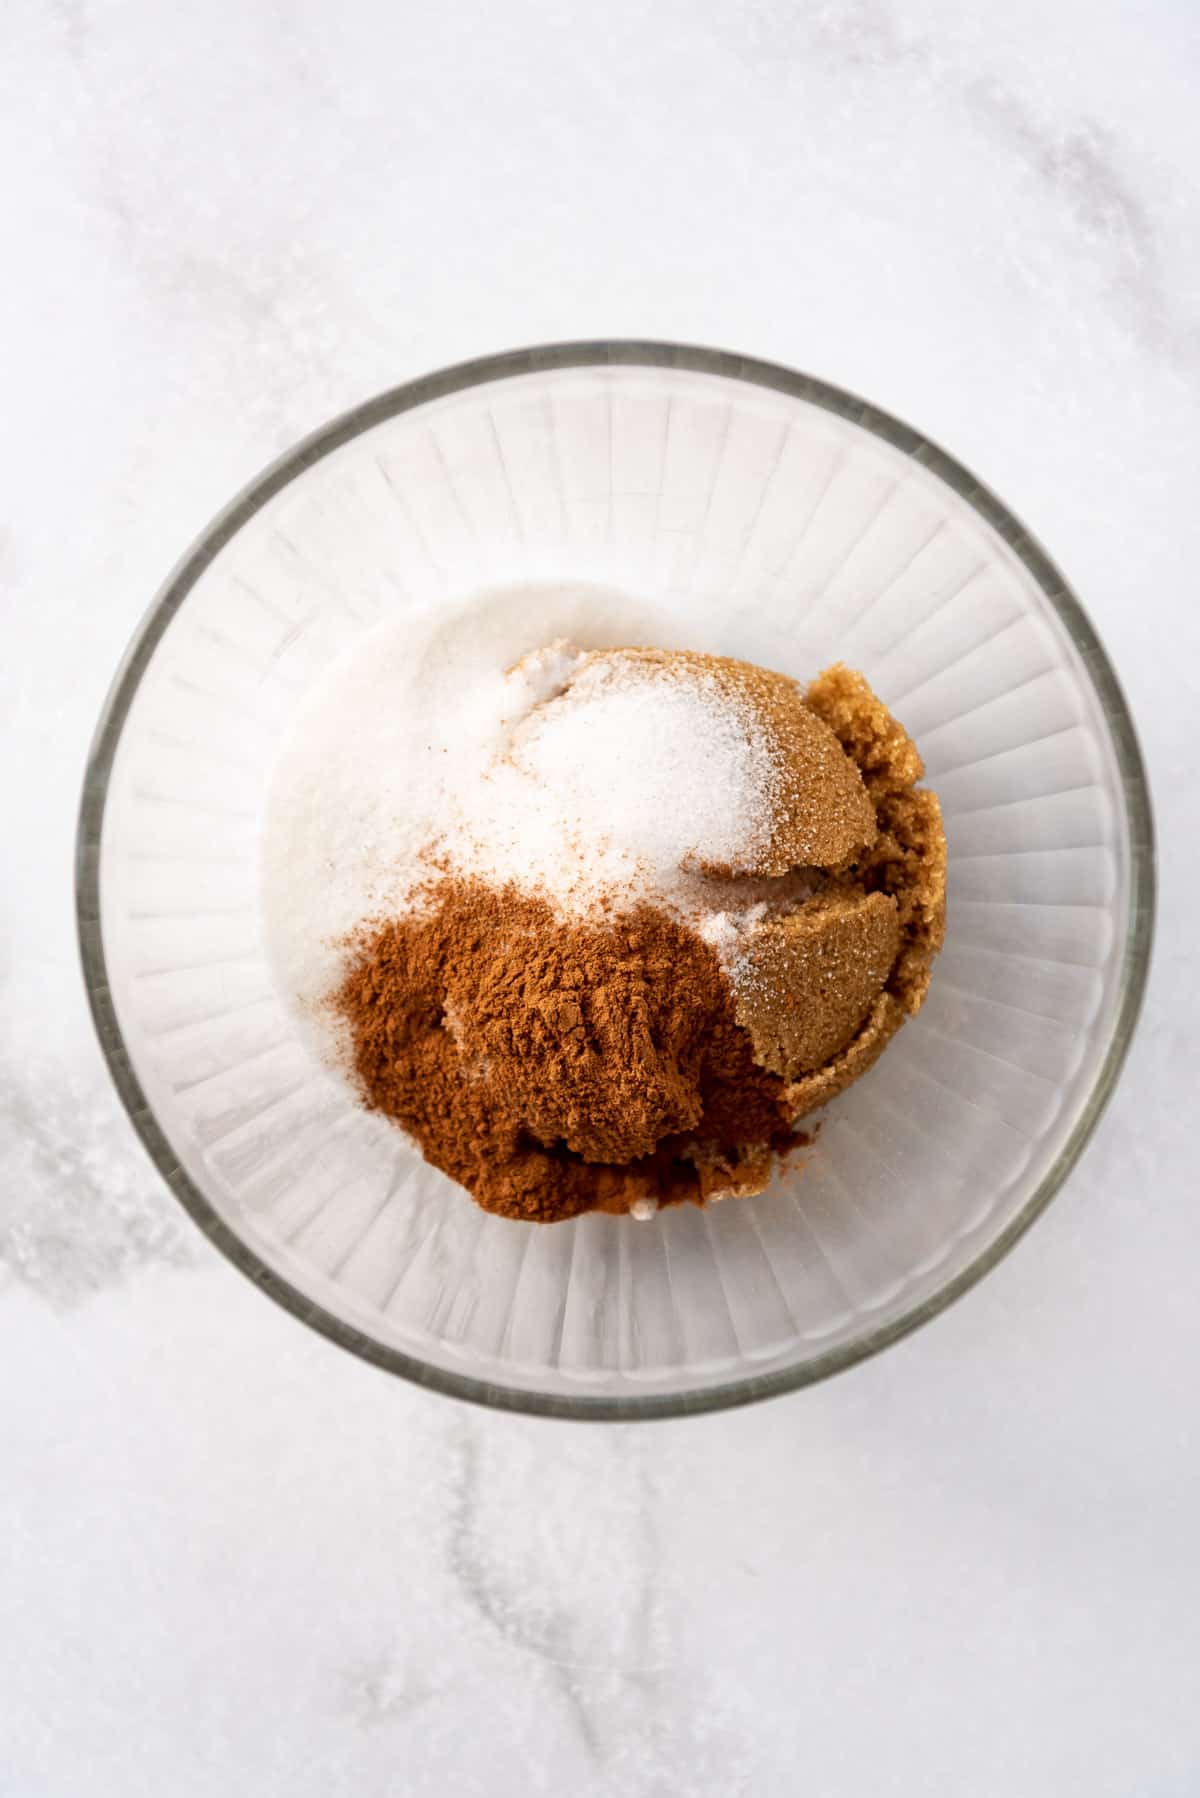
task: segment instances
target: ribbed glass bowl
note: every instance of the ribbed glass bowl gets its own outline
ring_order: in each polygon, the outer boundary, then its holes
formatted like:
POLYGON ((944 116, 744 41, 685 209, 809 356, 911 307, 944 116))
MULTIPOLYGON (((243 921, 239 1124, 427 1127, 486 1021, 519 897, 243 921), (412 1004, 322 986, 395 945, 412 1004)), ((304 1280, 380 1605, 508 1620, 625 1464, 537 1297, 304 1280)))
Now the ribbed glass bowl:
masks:
MULTIPOLYGON (((581 1417, 662 1415, 742 1402, 818 1379, 879 1349, 936 1312, 995 1263, 1054 1194, 1091 1132, 1126 1052, 1146 975, 1153 911, 1152 827, 1142 764, 1125 704, 1095 633, 1054 567, 1011 515, 961 467, 904 425, 835 388, 777 367, 713 351, 641 343, 589 343, 521 351, 450 369, 379 396, 296 447, 237 498, 192 548, 155 601, 112 687, 87 768, 78 847, 78 920, 90 1001, 117 1088, 164 1178, 203 1229, 257 1284, 308 1322, 370 1360, 437 1389, 497 1405, 581 1417), (815 1148, 758 1199, 668 1211, 647 1224, 596 1216, 543 1228, 486 1216, 317 1065, 274 983, 261 936, 259 849, 263 798, 281 735, 332 659, 378 622, 527 579, 616 586, 652 608, 676 643, 736 655, 805 677, 836 658, 860 667, 917 739, 944 807, 950 852, 949 929, 928 1002, 870 1074, 830 1108, 815 1148)), ((548 586, 542 641, 567 625, 548 586)))

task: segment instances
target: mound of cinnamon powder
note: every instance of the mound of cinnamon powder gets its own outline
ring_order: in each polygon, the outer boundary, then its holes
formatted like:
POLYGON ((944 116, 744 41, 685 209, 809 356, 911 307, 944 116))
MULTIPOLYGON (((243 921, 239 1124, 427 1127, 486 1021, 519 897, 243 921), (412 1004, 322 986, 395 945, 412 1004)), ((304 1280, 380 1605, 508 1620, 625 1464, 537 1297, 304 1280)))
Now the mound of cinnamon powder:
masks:
POLYGON ((335 1005, 350 1028, 356 1076, 367 1103, 410 1131, 427 1159, 469 1190, 484 1208, 513 1218, 548 1222, 596 1209, 625 1212, 640 1201, 668 1203, 762 1190, 775 1154, 807 1139, 795 1127, 784 1080, 756 1064, 749 1035, 737 1022, 730 985, 714 951, 687 927, 648 903, 611 918, 566 919, 535 895, 452 877, 428 890, 422 908, 359 931, 335 1005))

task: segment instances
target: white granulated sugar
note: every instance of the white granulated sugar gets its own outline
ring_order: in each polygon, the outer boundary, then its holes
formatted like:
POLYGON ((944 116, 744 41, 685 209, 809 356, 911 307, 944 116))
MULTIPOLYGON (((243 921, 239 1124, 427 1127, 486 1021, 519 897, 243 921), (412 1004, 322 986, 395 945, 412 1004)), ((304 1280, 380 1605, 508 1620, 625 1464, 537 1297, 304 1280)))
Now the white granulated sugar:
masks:
MULTIPOLYGON (((749 859, 766 844, 771 826, 769 795, 775 780, 775 761, 748 707, 737 704, 708 676, 681 678, 672 671, 620 658, 586 663, 565 693, 533 710, 514 732, 510 765, 519 782, 532 783, 536 810, 566 838, 576 840, 601 880, 625 874, 657 891, 669 891, 687 867, 749 859)), ((551 885, 569 872, 551 865, 546 871, 551 885)))
POLYGON ((725 966, 732 972, 739 970, 751 931, 769 915, 770 907, 767 901, 759 900, 740 909, 709 910, 698 918, 696 925, 697 934, 714 949, 725 966))
POLYGON ((446 791, 437 846, 457 869, 494 881, 536 886, 561 905, 585 907, 603 893, 623 892, 668 898, 688 886, 687 870, 703 863, 745 858, 761 846, 770 830, 769 791, 774 770, 770 754, 748 715, 706 678, 682 680, 663 670, 630 661, 589 661, 566 645, 554 645, 511 671, 498 698, 491 690, 479 697, 493 709, 495 751, 488 762, 469 772, 466 783, 446 791))
MULTIPOLYGON (((263 892, 267 940, 283 989, 305 1008, 312 1009, 338 981, 345 937, 367 918, 400 912, 446 869, 539 890, 565 909, 585 909, 600 897, 653 898, 699 920, 713 907, 695 868, 748 858, 767 838, 776 770, 752 713, 705 676, 682 678, 669 668, 621 657, 595 660, 563 639, 544 645, 545 602, 533 596, 526 613, 510 605, 494 617, 467 609, 381 628, 365 638, 325 677, 296 720, 279 760, 268 798, 264 838, 263 892)), ((734 956, 747 923, 748 891, 706 928, 717 952, 734 956)))

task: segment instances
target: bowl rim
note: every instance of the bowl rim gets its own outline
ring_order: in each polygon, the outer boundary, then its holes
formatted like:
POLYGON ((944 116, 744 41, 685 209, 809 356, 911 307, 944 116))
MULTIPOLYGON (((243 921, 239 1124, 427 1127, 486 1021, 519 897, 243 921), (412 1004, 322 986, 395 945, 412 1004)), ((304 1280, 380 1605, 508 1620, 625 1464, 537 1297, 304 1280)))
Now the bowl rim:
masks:
POLYGON ((100 1045, 121 1101, 160 1175, 210 1241, 266 1294, 311 1327, 368 1362, 433 1391, 498 1409, 565 1419, 616 1421, 669 1418, 730 1408, 808 1386, 866 1360, 934 1318, 995 1267, 1045 1209, 1082 1153, 1114 1089, 1135 1030, 1147 982, 1154 928, 1156 881, 1153 815, 1144 761, 1127 702, 1105 649, 1084 609, 1041 544, 985 484, 938 445, 890 414, 836 385, 770 362, 713 348, 649 340, 595 339, 532 346, 468 360, 400 384, 339 415, 301 440, 252 479, 200 533, 162 585, 132 636, 101 710, 85 766, 76 840, 76 920, 85 987, 100 1045), (116 751, 135 694, 161 637, 204 570, 254 514, 306 469, 366 431, 397 415, 456 392, 525 374, 622 366, 661 367, 729 378, 801 399, 860 426, 940 477, 997 532, 1039 585, 1084 662, 1113 743, 1122 782, 1129 836, 1130 900, 1116 1008, 1098 1074, 1058 1155, 1017 1214, 956 1276, 891 1320, 798 1366, 740 1376, 715 1386, 680 1394, 565 1395, 503 1385, 438 1367, 374 1339, 296 1289, 229 1226, 180 1165, 134 1071, 110 991, 100 914, 100 854, 107 794, 116 751))

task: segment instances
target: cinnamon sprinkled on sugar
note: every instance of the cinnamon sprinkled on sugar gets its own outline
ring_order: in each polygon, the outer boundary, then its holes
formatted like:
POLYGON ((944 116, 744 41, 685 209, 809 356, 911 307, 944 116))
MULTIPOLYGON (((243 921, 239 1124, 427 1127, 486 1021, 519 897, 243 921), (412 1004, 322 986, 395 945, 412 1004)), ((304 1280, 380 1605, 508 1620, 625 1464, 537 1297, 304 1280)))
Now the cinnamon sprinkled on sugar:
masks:
POLYGON ((293 991, 328 1008, 364 1099, 411 1131, 425 1154, 494 1211, 544 1222, 594 1208, 651 1215, 658 1204, 761 1190, 777 1152, 798 1140, 796 1122, 859 1076, 923 999, 944 928, 945 844, 936 797, 914 785, 923 772, 917 749, 860 675, 838 665, 803 689, 786 676, 723 657, 640 648, 585 652, 559 641, 502 671, 486 670, 409 718, 385 719, 370 670, 359 675, 354 712, 332 698, 296 754, 273 820, 274 842, 311 867, 318 831, 329 847, 324 941, 291 925, 293 991), (363 740, 345 743, 350 715, 363 740))

